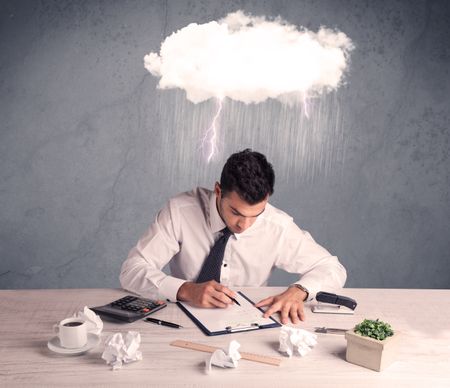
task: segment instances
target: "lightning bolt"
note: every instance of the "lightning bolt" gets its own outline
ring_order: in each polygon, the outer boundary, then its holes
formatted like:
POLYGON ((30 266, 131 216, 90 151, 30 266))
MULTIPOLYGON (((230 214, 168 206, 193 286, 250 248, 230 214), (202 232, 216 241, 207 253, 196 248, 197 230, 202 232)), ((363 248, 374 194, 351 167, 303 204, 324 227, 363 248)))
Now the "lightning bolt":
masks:
POLYGON ((217 110, 215 115, 210 126, 207 130, 204 136, 201 141, 201 146, 203 150, 206 150, 207 156, 207 162, 209 163, 217 152, 217 133, 218 129, 217 126, 217 122, 221 112, 222 108, 222 99, 216 98, 217 106, 217 110))
MULTIPOLYGON (((222 98, 216 98, 217 109, 215 114, 209 127, 206 131, 205 134, 201 140, 201 146, 203 153, 207 154, 207 163, 210 163, 212 159, 218 151, 217 143, 217 139, 218 127, 217 123, 221 113, 223 105, 222 98)), ((303 102, 303 107, 305 116, 309 119, 309 110, 308 97, 306 93, 304 93, 302 98, 303 102)))
POLYGON ((303 95, 303 103, 304 113, 306 117, 307 118, 309 119, 309 112, 308 98, 306 92, 303 95))

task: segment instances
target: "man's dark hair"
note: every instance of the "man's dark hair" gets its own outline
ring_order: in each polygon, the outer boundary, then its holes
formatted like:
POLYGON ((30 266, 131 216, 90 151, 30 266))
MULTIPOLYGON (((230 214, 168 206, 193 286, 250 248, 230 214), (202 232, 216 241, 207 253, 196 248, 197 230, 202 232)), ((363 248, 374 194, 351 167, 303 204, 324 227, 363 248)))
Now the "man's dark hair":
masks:
POLYGON ((249 148, 242 151, 232 154, 228 159, 223 168, 220 181, 220 184, 223 195, 234 191, 246 202, 251 205, 258 203, 265 199, 268 195, 272 195, 274 191, 274 186, 275 176, 273 168, 264 155, 258 152, 253 151, 249 148))

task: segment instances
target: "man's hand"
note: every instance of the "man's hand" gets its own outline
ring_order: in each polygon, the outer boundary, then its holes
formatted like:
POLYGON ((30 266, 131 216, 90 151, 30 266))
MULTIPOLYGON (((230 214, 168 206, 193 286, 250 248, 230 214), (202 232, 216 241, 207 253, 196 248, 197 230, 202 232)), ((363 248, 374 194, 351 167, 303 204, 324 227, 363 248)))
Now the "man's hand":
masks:
POLYGON ((305 292, 295 287, 290 287, 281 294, 269 297, 262 300, 256 304, 256 307, 270 306, 264 314, 265 319, 277 311, 281 312, 281 322, 285 324, 289 323, 289 317, 293 324, 296 324, 306 319, 303 308, 304 306, 303 301, 307 295, 305 292))
POLYGON ((229 297, 236 298, 236 293, 219 283, 213 280, 203 283, 185 282, 179 289, 177 293, 177 300, 189 302, 193 306, 207 308, 225 308, 234 302, 229 297))

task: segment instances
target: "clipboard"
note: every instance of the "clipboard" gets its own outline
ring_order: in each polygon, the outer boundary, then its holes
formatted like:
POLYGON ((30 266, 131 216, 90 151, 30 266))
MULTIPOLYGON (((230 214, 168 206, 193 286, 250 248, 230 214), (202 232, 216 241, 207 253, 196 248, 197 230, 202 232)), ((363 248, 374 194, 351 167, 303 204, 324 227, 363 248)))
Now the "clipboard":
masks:
POLYGON ((177 304, 200 329, 208 336, 213 336, 227 334, 278 327, 281 327, 281 324, 271 317, 265 318, 262 316, 264 312, 261 308, 255 307, 254 303, 249 298, 239 291, 236 297, 241 306, 233 304, 224 309, 219 308, 213 309, 193 307, 186 303, 182 302, 177 302, 177 304))

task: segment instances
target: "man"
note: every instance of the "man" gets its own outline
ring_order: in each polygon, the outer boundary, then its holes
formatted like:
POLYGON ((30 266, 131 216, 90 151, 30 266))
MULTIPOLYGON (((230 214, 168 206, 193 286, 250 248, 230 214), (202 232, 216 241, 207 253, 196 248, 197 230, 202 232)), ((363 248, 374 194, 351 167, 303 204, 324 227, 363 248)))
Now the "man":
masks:
POLYGON ((201 188, 180 195, 170 200, 157 216, 155 221, 130 252, 122 267, 120 278, 123 288, 148 297, 172 301, 181 300, 198 307, 213 308, 226 308, 236 295, 232 288, 244 286, 265 286, 274 267, 301 275, 300 281, 290 286, 282 293, 259 301, 256 306, 267 307, 264 317, 280 311, 282 324, 288 323, 289 319, 294 323, 304 320, 303 301, 312 299, 319 290, 334 290, 343 286, 346 279, 346 271, 336 258, 314 241, 310 234, 297 227, 290 216, 268 204, 269 196, 273 193, 274 181, 274 170, 263 154, 247 149, 230 156, 223 168, 220 181, 215 183, 214 191, 201 188), (171 275, 167 275, 161 270, 169 262, 171 275))

